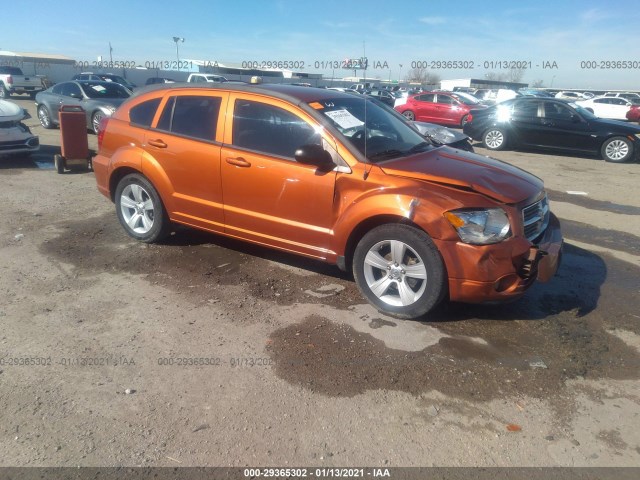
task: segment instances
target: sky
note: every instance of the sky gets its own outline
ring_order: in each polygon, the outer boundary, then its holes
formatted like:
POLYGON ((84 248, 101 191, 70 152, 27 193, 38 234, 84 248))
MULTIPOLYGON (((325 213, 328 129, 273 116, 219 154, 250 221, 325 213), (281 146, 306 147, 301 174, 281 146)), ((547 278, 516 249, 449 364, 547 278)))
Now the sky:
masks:
POLYGON ((448 1, 432 0, 335 0, 187 1, 182 2, 159 0, 145 2, 113 0, 94 2, 64 0, 50 1, 30 0, 26 6, 3 9, 0 32, 0 50, 62 54, 81 61, 108 60, 111 42, 113 60, 144 63, 176 60, 176 44, 172 37, 185 38, 178 45, 180 58, 239 64, 251 61, 297 62, 305 71, 340 76, 353 76, 353 70, 331 69, 327 64, 365 55, 369 61, 366 77, 384 80, 404 79, 413 66, 427 65, 428 71, 444 79, 485 78, 516 61, 527 66, 522 83, 543 82, 545 87, 640 90, 640 2, 636 0, 531 0, 527 1, 507 0, 448 1))

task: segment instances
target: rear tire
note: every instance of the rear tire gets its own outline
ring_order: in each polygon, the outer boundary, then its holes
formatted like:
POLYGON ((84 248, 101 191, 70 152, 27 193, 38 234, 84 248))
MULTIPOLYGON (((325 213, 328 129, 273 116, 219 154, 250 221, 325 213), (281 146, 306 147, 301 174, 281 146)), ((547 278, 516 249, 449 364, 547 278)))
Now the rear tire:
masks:
POLYGON ((466 123, 468 123, 468 119, 469 115, 467 114, 461 118, 460 126, 461 128, 465 126, 466 123))
POLYGON ((436 246, 425 232, 411 226, 399 224, 387 224, 372 229, 359 242, 355 250, 353 261, 353 271, 356 282, 361 292, 373 306, 385 314, 408 319, 421 317, 434 308, 443 299, 447 288, 447 280, 444 263, 436 246))
POLYGON ((415 115, 412 111, 408 110, 402 113, 402 115, 410 121, 414 121, 415 119, 415 115))
POLYGON ((41 124, 43 128, 47 129, 51 129, 54 127, 52 121, 51 116, 46 106, 40 105, 37 110, 37 114, 41 124))
POLYGON ((105 115, 102 111, 98 110, 92 116, 92 122, 91 124, 93 133, 97 135, 98 133, 101 119, 105 117, 105 115))
POLYGON ((116 212, 121 225, 130 236, 145 243, 153 243, 161 240, 169 234, 170 223, 159 194, 149 180, 141 174, 134 173, 125 176, 119 181, 115 193, 116 212))

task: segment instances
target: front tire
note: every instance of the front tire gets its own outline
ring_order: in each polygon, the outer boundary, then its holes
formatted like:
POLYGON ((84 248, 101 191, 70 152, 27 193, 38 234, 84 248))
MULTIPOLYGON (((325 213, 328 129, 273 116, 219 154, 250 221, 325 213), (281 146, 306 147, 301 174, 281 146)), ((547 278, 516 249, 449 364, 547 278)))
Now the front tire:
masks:
POLYGON ((115 197, 116 210, 119 221, 125 230, 131 237, 146 243, 153 243, 161 240, 168 235, 170 222, 159 195, 154 187, 143 175, 135 173, 127 175, 120 180, 116 188, 115 197))
POLYGON ((8 90, 3 86, 5 85, 0 85, 0 99, 5 100, 10 98, 10 94, 8 90))
POLYGON ((464 127, 467 122, 468 124, 468 121, 469 115, 467 114, 461 118, 460 127, 464 127))
POLYGON ((633 146, 631 142, 624 137, 618 136, 609 139, 604 142, 601 148, 601 154, 604 160, 608 162, 619 163, 623 163, 629 161, 633 155, 633 146))
POLYGON ((401 318, 416 318, 424 315, 435 307, 445 295, 447 283, 444 264, 436 246, 425 232, 411 226, 399 224, 387 224, 372 229, 359 242, 355 250, 353 262, 353 271, 356 282, 360 290, 370 303, 383 313, 401 318))
POLYGON ((487 149, 492 150, 501 150, 505 148, 507 144, 507 136, 504 130, 496 127, 492 127, 486 131, 483 135, 483 143, 487 149))

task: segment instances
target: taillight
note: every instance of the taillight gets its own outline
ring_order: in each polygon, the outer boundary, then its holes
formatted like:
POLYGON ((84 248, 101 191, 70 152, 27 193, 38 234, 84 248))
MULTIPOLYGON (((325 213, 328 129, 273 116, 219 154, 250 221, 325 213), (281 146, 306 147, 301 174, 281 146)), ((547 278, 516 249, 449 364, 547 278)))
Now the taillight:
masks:
POLYGON ((13 84, 13 79, 11 75, 10 74, 7 78, 7 80, 6 80, 8 84, 13 84))
POLYGON ((100 150, 101 148, 104 136, 107 126, 109 119, 109 117, 103 117, 100 121, 97 135, 98 149, 100 150))

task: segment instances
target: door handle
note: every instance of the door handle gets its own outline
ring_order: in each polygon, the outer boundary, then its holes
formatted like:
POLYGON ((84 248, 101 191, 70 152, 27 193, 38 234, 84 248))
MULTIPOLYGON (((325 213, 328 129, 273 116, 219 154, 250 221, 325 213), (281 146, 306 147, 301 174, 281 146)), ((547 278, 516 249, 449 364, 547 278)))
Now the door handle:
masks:
POLYGON ((543 122, 541 123, 545 126, 554 126, 556 125, 552 122, 543 122))
POLYGON ((239 158, 226 158, 226 162, 232 165, 233 165, 241 167, 250 167, 251 163, 241 157, 237 157, 239 158))
POLYGON ((148 140, 147 142, 148 144, 158 148, 167 148, 167 144, 160 139, 156 140, 148 140))

